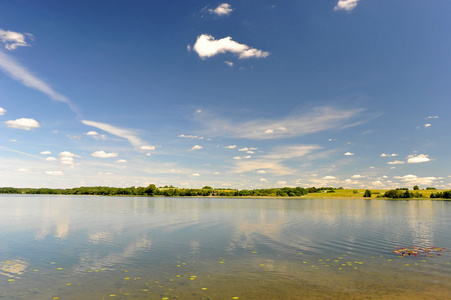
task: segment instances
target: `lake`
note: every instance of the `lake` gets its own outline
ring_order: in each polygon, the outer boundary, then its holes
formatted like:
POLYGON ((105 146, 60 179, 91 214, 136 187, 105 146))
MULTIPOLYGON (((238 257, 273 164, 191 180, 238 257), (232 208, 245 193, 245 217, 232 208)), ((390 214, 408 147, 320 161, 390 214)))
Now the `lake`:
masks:
POLYGON ((0 195, 0 299, 302 299, 451 299, 451 217, 451 202, 422 200, 405 201, 340 199, 145 198, 119 197, 25 195, 0 195), (398 247, 405 248, 397 254, 392 252, 398 247))

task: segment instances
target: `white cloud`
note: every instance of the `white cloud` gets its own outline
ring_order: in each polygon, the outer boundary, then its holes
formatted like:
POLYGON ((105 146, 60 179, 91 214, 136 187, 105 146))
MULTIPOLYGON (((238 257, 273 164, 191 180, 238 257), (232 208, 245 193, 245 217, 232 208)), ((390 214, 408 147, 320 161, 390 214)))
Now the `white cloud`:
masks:
POLYGON ((351 178, 355 179, 359 178, 363 178, 367 176, 364 176, 356 174, 357 175, 353 175, 351 178))
POLYGON ((343 110, 330 107, 318 107, 310 111, 279 119, 272 120, 258 119, 245 122, 240 122, 228 120, 215 115, 203 114, 203 117, 198 117, 194 120, 203 124, 205 128, 205 132, 210 136, 221 136, 243 138, 262 140, 294 137, 318 132, 331 129, 336 130, 343 129, 363 123, 363 122, 350 123, 352 119, 358 117, 363 110, 361 109, 343 110), (269 128, 281 128, 282 126, 286 130, 275 130, 273 134, 266 134, 265 131, 269 128))
POLYGON ((401 176, 396 176, 395 178, 407 183, 411 184, 424 185, 432 184, 437 180, 441 178, 431 177, 419 177, 415 175, 411 174, 407 174, 409 175, 401 176))
POLYGON ((248 151, 250 150, 246 147, 238 149, 238 151, 248 151))
POLYGON ((264 170, 257 170, 256 173, 259 174, 266 174, 266 171, 264 170))
POLYGON ((128 161, 124 159, 119 159, 121 160, 117 160, 116 163, 125 163, 128 161))
POLYGON ((277 181, 277 184, 280 185, 284 185, 288 182, 284 181, 277 181))
POLYGON ((321 147, 317 145, 291 145, 289 146, 281 146, 275 147, 273 151, 270 153, 263 156, 265 159, 278 160, 284 160, 302 157, 316 150, 322 149, 321 148, 321 147))
POLYGON ((99 135, 99 133, 95 131, 90 131, 86 133, 86 135, 91 136, 95 136, 99 135))
POLYGON ((214 9, 209 9, 210 14, 215 14, 219 16, 223 16, 224 15, 228 16, 233 10, 231 7, 231 5, 227 3, 223 3, 214 9))
POLYGON ((141 150, 145 150, 148 151, 154 150, 157 148, 154 146, 148 145, 144 145, 140 147, 141 150))
POLYGON ((267 182, 267 179, 263 178, 262 179, 261 177, 260 182, 267 182))
POLYGON ((48 157, 44 159, 47 161, 57 161, 57 158, 53 157, 48 157))
POLYGON ((92 153, 91 156, 101 158, 106 158, 117 157, 118 155, 118 153, 107 153, 104 151, 96 151, 92 153))
POLYGON ((392 153, 394 154, 388 154, 384 153, 379 156, 384 157, 395 157, 399 155, 400 154, 396 154, 392 153))
POLYGON ((356 7, 359 0, 339 0, 335 7, 334 6, 334 10, 344 10, 349 12, 353 10, 356 7))
POLYGON ((220 175, 222 173, 218 172, 215 172, 212 174, 216 175, 220 175))
POLYGON ((14 50, 18 47, 27 46, 29 46, 25 40, 27 36, 32 39, 34 38, 32 34, 26 33, 24 34, 16 32, 10 31, 6 31, 2 29, 0 29, 0 40, 5 44, 5 48, 10 51, 14 50))
POLYGON ((74 154, 68 151, 62 151, 64 152, 60 152, 59 155, 59 156, 64 157, 76 157, 80 158, 81 156, 74 154))
POLYGON ((40 125, 36 120, 27 118, 21 118, 19 119, 6 121, 5 124, 7 124, 8 127, 26 130, 30 130, 34 128, 38 128, 41 126, 40 125))
POLYGON ((437 119, 440 117, 436 116, 428 116, 427 119, 437 119))
POLYGON ((0 115, 4 115, 6 112, 6 110, 4 108, 0 107, 0 115))
POLYGON ((345 156, 354 156, 354 153, 348 152, 344 153, 345 156))
POLYGON ((48 151, 43 151, 39 153, 42 155, 51 155, 52 153, 53 152, 46 150, 48 151))
POLYGON ((196 145, 194 146, 190 149, 191 151, 196 150, 202 149, 203 147, 199 145, 196 145))
POLYGON ((238 146, 234 145, 230 145, 225 147, 227 149, 234 149, 238 146))
POLYGON ((431 126, 433 124, 425 124, 424 127, 426 127, 426 128, 431 126))
POLYGON ((395 161, 387 162, 387 164, 392 165, 400 164, 404 164, 406 162, 402 161, 396 160, 395 161))
POLYGON ((270 134, 274 133, 274 130, 272 129, 267 129, 267 131, 266 129, 264 133, 266 134, 270 134))
POLYGON ((224 63, 231 67, 233 67, 234 63, 229 61, 224 61, 224 63))
POLYGON ((423 154, 415 155, 411 154, 413 155, 409 155, 408 158, 407 163, 418 163, 429 162, 431 160, 428 155, 423 154))
POLYGON ((50 175, 56 176, 60 176, 64 175, 64 173, 60 171, 46 171, 45 174, 50 175))
POLYGON ((333 176, 327 175, 329 176, 325 176, 321 179, 326 180, 334 180, 338 179, 334 176, 333 176))
POLYGON ((217 40, 212 36, 207 34, 203 34, 198 36, 196 42, 193 47, 193 50, 198 54, 201 59, 212 57, 218 54, 229 52, 239 55, 239 59, 256 58, 268 57, 271 53, 251 48, 244 44, 236 43, 238 42, 233 41, 231 37, 227 37, 217 40))
POLYGON ((102 130, 114 135, 128 140, 134 147, 139 148, 143 150, 153 150, 156 148, 153 146, 149 146, 145 145, 146 143, 141 140, 134 131, 113 126, 109 124, 85 120, 80 121, 85 125, 95 127, 102 130))
POLYGON ((185 138, 198 139, 200 139, 201 140, 205 138, 200 136, 194 135, 188 135, 182 134, 177 137, 185 138))
POLYGON ((250 150, 245 152, 248 154, 254 154, 255 152, 250 150))
POLYGON ((54 90, 48 85, 43 81, 35 76, 29 71, 18 63, 10 56, 0 51, 0 68, 8 75, 12 78, 20 82, 26 86, 30 88, 35 89, 45 94, 50 98, 56 101, 64 103, 68 105, 74 112, 78 112, 78 108, 65 96, 59 93, 54 90))
POLYGON ((8 141, 12 142, 17 142, 17 140, 15 139, 12 139, 8 141))
POLYGON ((68 165, 74 165, 74 158, 72 157, 62 157, 60 158, 61 164, 68 165))
POLYGON ((201 175, 199 173, 195 173, 191 175, 197 177, 201 175))

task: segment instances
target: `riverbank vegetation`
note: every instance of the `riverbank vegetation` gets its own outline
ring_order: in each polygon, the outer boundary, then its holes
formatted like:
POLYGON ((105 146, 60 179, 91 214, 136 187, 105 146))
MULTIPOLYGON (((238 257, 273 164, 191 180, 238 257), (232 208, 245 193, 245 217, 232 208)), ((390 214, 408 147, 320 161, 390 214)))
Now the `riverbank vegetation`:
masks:
POLYGON ((363 198, 385 198, 396 199, 419 198, 446 199, 451 199, 451 191, 443 190, 437 190, 434 188, 427 188, 421 191, 416 185, 412 192, 407 188, 399 188, 394 190, 368 189, 348 189, 328 187, 315 188, 315 187, 304 188, 300 187, 292 187, 244 190, 232 189, 215 189, 209 186, 206 186, 200 189, 184 188, 180 188, 172 186, 156 187, 153 183, 146 187, 128 187, 124 188, 99 186, 95 187, 81 187, 66 189, 36 188, 24 188, 0 187, 0 194, 34 194, 57 195, 92 195, 115 196, 161 196, 174 197, 197 196, 239 197, 295 197, 324 198, 347 198, 352 197, 363 198))

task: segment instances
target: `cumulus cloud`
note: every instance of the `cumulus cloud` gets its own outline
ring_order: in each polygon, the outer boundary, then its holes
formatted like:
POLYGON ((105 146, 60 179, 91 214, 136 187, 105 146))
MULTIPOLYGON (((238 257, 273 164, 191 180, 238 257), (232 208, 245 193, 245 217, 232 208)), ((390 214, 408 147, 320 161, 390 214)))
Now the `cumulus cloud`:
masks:
POLYGON ((209 9, 210 14, 215 14, 219 16, 226 16, 230 15, 233 10, 231 7, 231 5, 227 3, 223 3, 214 9, 209 9))
POLYGON ((96 151, 92 153, 91 156, 99 158, 106 158, 117 157, 118 155, 118 153, 107 153, 104 151, 96 151))
POLYGON ((201 175, 199 173, 195 173, 191 175, 197 177, 201 175))
POLYGON ((60 160, 61 164, 68 165, 74 165, 74 158, 72 157, 61 157, 60 160))
POLYGON ((344 10, 349 12, 353 10, 357 5, 359 1, 360 0, 339 0, 335 7, 334 8, 335 11, 340 10, 344 10))
POLYGON ((11 51, 16 49, 18 47, 29 46, 26 41, 26 37, 33 39, 34 39, 33 35, 29 33, 21 33, 0 29, 0 39, 5 46, 6 49, 11 51))
POLYGON ((47 161, 57 161, 57 158, 53 157, 48 157, 44 159, 47 161))
POLYGON ((367 177, 365 176, 364 176, 356 174, 357 175, 353 175, 351 178, 355 179, 367 177))
POLYGON ((206 34, 202 34, 198 36, 196 41, 192 49, 198 54, 201 59, 204 59, 215 56, 215 55, 230 52, 238 55, 239 59, 256 58, 263 58, 269 56, 271 53, 264 51, 249 47, 250 46, 233 41, 231 37, 227 37, 217 40, 213 36, 206 34))
POLYGON ((51 155, 52 153, 52 152, 47 150, 45 151, 41 151, 40 154, 43 155, 51 155))
POLYGON ((8 127, 26 130, 30 130, 34 128, 38 128, 41 126, 40 125, 36 120, 28 118, 21 118, 19 119, 6 121, 5 124, 7 124, 8 127))
POLYGON ((99 135, 99 133, 95 131, 90 131, 86 133, 86 135, 91 136, 95 136, 99 135))
POLYGON ((327 175, 329 176, 325 176, 321 179, 326 180, 334 180, 338 179, 334 176, 333 176, 327 175))
POLYGON ((116 163, 125 163, 128 161, 124 159, 119 159, 121 160, 117 160, 116 163))
POLYGON ((70 107, 72 111, 78 113, 78 108, 65 96, 59 93, 54 90, 46 83, 34 75, 28 70, 15 61, 12 57, 0 51, 0 67, 7 75, 16 80, 28 87, 39 91, 45 94, 50 98, 56 101, 61 102, 66 104, 70 107))
POLYGON ((433 124, 425 124, 424 127, 426 127, 426 128, 431 126, 433 124))
POLYGON ((400 164, 404 164, 406 162, 402 161, 396 160, 395 161, 387 162, 387 164, 392 165, 400 164))
POLYGON ((348 152, 344 153, 345 156, 354 156, 354 153, 348 152))
POLYGON ((227 149, 234 149, 238 146, 234 145, 230 145, 225 147, 227 149))
POLYGON ((409 175, 401 176, 397 176, 394 178, 399 179, 402 181, 410 184, 425 185, 431 184, 435 183, 433 182, 437 180, 440 178, 432 177, 419 177, 415 175, 411 174, 407 174, 409 175))
POLYGON ((199 145, 196 145, 194 146, 190 149, 191 151, 196 150, 202 149, 203 147, 199 145))
POLYGON ((266 171, 264 170, 257 170, 256 173, 259 174, 266 174, 266 171))
POLYGON ((233 67, 234 63, 229 61, 224 61, 224 63, 231 67, 233 67))
POLYGON ((331 107, 318 107, 304 113, 278 119, 259 119, 243 122, 227 120, 215 115, 204 113, 202 117, 198 117, 194 120, 203 124, 205 128, 205 134, 212 136, 220 136, 253 139, 258 140, 288 138, 305 135, 331 129, 336 130, 343 129, 363 123, 365 121, 356 122, 352 123, 352 120, 360 116, 363 111, 362 109, 351 109, 349 110, 335 109, 331 107), (271 134, 265 133, 268 128, 278 128, 271 134), (285 130, 279 130, 282 126, 285 130))
POLYGON ((6 112, 6 110, 4 108, 0 107, 0 115, 4 115, 6 112))
POLYGON ((286 185, 287 182, 285 181, 277 181, 277 184, 280 185, 286 185))
POLYGON ((60 171, 46 171, 45 174, 50 175, 56 176, 60 176, 64 175, 64 173, 60 171))
POLYGON ((76 157, 80 158, 81 156, 75 154, 68 151, 62 151, 64 152, 60 152, 59 155, 59 156, 64 157, 76 157))
POLYGON ((408 158, 407 163, 418 163, 429 162, 431 160, 428 155, 423 154, 415 155, 411 154, 413 155, 409 155, 408 158))

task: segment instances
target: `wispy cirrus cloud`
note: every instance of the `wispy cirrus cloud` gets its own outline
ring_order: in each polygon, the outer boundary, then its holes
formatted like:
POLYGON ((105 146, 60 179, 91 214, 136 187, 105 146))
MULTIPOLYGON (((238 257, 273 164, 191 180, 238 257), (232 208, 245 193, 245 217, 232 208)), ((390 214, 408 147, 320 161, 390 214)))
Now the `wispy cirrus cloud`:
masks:
MULTIPOLYGON (((217 40, 212 36, 208 34, 202 34, 198 36, 196 41, 192 49, 198 54, 201 59, 205 59, 219 54, 223 54, 227 52, 230 52, 238 55, 239 59, 256 58, 263 58, 268 56, 271 54, 268 52, 249 47, 248 45, 242 44, 232 40, 231 36, 217 40)), ((188 50, 191 50, 191 47, 188 47, 188 50)))
POLYGON ((142 139, 137 136, 137 133, 131 130, 121 128, 105 123, 98 122, 86 120, 80 121, 85 125, 94 127, 119 137, 127 140, 136 148, 143 150, 154 150, 156 146, 147 145, 142 139))
MULTIPOLYGON (((270 152, 255 159, 249 160, 240 160, 234 162, 234 173, 255 172, 259 174, 272 173, 276 175, 284 175, 291 174, 295 172, 293 169, 286 167, 282 164, 285 161, 293 159, 298 159, 312 153, 317 150, 321 149, 321 147, 317 145, 292 145, 288 146, 277 146, 270 152)), ((245 158, 251 158, 250 156, 245 158)))
POLYGON ((24 85, 28 87, 39 91, 45 94, 53 100, 67 104, 71 110, 78 114, 79 110, 76 105, 71 102, 69 98, 51 88, 49 85, 39 78, 31 73, 29 70, 14 60, 12 57, 1 51, 0 52, 0 69, 7 74, 11 78, 20 82, 24 85))
POLYGON ((339 10, 343 10, 349 12, 351 12, 357 5, 360 0, 339 0, 335 7, 334 8, 335 11, 339 10))
POLYGON ((211 136, 220 136, 261 140, 276 139, 294 137, 318 132, 326 130, 339 130, 363 123, 364 121, 355 122, 354 120, 361 115, 364 109, 351 109, 347 110, 328 107, 317 107, 312 110, 302 114, 297 114, 278 119, 262 119, 243 122, 235 122, 205 113, 200 116, 196 116, 196 120, 205 126, 205 133, 211 136), (268 129, 273 130, 268 134, 268 129))

